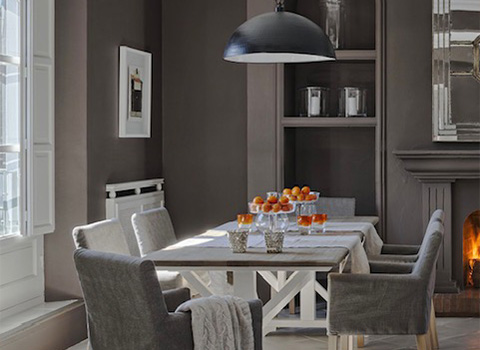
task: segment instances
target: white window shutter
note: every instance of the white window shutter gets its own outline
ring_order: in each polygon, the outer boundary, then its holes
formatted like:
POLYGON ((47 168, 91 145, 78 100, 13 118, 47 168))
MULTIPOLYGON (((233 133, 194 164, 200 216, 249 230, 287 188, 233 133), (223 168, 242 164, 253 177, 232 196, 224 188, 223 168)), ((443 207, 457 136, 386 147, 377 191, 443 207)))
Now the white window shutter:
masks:
POLYGON ((54 30, 55 0, 30 0, 28 8, 31 18, 30 36, 32 40, 28 78, 29 103, 30 107, 27 118, 27 133, 28 137, 27 158, 27 191, 30 196, 27 195, 27 210, 28 232, 32 235, 50 233, 54 231, 55 225, 54 139, 54 56, 54 30))

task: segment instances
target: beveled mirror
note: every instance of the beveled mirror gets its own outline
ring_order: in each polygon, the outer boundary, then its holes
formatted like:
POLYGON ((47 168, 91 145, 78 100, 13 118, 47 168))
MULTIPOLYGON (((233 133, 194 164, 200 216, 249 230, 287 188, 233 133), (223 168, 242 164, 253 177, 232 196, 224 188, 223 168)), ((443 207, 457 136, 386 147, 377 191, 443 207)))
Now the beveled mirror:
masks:
POLYGON ((432 19, 433 29, 432 81, 433 103, 433 141, 460 142, 480 142, 480 0, 433 0, 433 15, 432 19))

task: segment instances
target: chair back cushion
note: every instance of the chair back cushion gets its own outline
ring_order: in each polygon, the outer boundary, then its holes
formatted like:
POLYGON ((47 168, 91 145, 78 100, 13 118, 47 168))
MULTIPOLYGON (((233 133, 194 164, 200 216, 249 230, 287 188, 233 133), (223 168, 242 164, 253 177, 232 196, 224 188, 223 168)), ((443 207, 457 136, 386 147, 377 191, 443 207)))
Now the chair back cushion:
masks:
POLYGON ((419 256, 412 270, 412 274, 419 276, 424 283, 426 283, 428 296, 431 298, 433 294, 435 282, 436 270, 436 263, 438 258, 441 245, 443 241, 444 227, 440 221, 431 221, 427 228, 422 246, 419 252, 419 256))
POLYGON ((324 197, 320 197, 316 204, 318 212, 327 214, 329 216, 355 216, 355 198, 346 198, 324 197))
POLYGON ((130 255, 130 253, 121 224, 115 219, 110 219, 82 226, 75 227, 73 230, 73 238, 77 248, 81 248, 126 255, 130 255))
POLYGON ((77 249, 74 254, 75 263, 83 292, 88 314, 89 339, 93 350, 162 349, 161 340, 162 322, 168 315, 160 285, 156 277, 154 264, 150 261, 134 257, 82 249, 77 249))
POLYGON ((429 238, 427 234, 434 223, 440 223, 443 227, 444 223, 444 211, 440 209, 436 209, 438 210, 435 210, 433 214, 432 214, 426 229, 419 251, 417 254, 417 260, 420 255, 422 255, 427 245, 426 242, 428 238, 429 238))
POLYGON ((176 237, 170 216, 166 208, 161 207, 138 213, 133 214, 132 219, 132 225, 134 229, 141 255, 143 256, 153 251, 162 249, 176 242, 176 237))

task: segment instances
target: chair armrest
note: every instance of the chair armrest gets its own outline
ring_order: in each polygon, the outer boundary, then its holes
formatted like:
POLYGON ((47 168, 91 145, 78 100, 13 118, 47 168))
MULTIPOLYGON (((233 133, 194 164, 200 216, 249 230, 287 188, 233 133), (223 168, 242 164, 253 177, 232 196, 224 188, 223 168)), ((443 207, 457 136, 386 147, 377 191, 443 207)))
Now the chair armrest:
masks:
POLYGON ((410 245, 390 244, 383 244, 381 254, 402 255, 413 255, 418 254, 420 247, 419 245, 410 245))
POLYGON ((193 338, 191 323, 191 313, 175 312, 173 313, 169 313, 165 318, 161 329, 157 329, 159 349, 186 350, 190 350, 194 349, 193 338))
POLYGON ((428 281, 423 281, 419 276, 411 274, 407 275, 377 274, 343 274, 331 273, 328 277, 328 293, 329 297, 327 317, 327 326, 329 334, 409 334, 425 334, 428 329, 428 318, 430 311, 430 301, 428 297, 428 281))
POLYGON ((380 262, 387 262, 406 263, 413 263, 417 261, 418 257, 418 255, 401 255, 385 254, 381 254, 379 255, 368 255, 368 257, 369 261, 380 262))
POLYGON ((263 309, 262 311, 263 304, 261 300, 256 299, 248 301, 252 317, 252 325, 254 333, 254 338, 255 350, 262 350, 263 344, 263 309))
POLYGON ((174 289, 163 291, 163 294, 164 298, 167 308, 168 312, 174 312, 180 304, 181 304, 189 300, 190 300, 190 290, 187 288, 177 288, 179 289, 174 289))
POLYGON ((393 262, 385 261, 387 262, 379 261, 369 261, 370 269, 370 273, 399 274, 409 274, 412 272, 414 265, 413 263, 408 263, 400 262, 402 263, 393 262))

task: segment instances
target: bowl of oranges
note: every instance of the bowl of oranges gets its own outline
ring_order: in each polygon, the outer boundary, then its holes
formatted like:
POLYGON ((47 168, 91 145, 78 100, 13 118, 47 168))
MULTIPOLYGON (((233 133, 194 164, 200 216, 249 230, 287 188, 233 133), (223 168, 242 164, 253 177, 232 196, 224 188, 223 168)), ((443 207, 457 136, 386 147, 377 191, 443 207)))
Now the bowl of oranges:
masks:
POLYGON ((291 213, 295 211, 295 204, 291 202, 287 196, 278 196, 271 194, 265 199, 260 196, 256 196, 253 201, 248 203, 250 212, 254 214, 262 213, 265 214, 286 214, 291 213))
POLYGON ((301 188, 298 186, 291 188, 285 188, 282 193, 282 195, 288 198, 291 202, 301 204, 308 204, 316 202, 320 196, 320 192, 311 191, 310 186, 304 186, 301 188))

